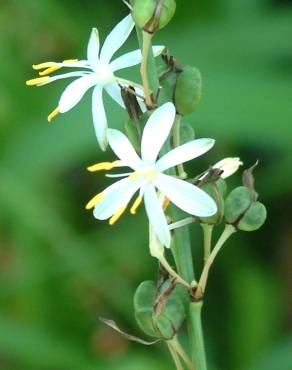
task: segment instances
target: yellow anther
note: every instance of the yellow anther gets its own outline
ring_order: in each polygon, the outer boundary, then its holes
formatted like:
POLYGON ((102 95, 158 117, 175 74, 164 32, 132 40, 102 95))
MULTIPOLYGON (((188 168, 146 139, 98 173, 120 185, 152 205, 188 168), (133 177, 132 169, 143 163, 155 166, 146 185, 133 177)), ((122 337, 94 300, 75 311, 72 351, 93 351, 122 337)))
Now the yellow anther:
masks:
POLYGON ((39 72, 40 77, 41 76, 44 76, 49 75, 49 74, 54 72, 60 69, 61 68, 62 68, 61 66, 57 65, 53 66, 52 66, 48 68, 43 71, 39 72))
POLYGON ((162 203, 163 210, 166 210, 170 203, 170 199, 166 197, 164 197, 163 204, 162 203))
POLYGON ((47 77, 40 77, 28 80, 27 82, 26 80, 26 85, 30 86, 39 85, 40 85, 48 81, 50 77, 46 76, 47 77))
POLYGON ((105 194, 106 193, 102 192, 100 193, 95 196, 87 203, 85 208, 88 210, 94 207, 105 198, 105 194))
POLYGON ((47 119, 48 119, 49 122, 51 122, 51 120, 57 116, 60 112, 60 110, 58 106, 57 108, 52 111, 49 115, 47 119))
POLYGON ((138 207, 141 205, 143 198, 141 195, 139 195, 134 202, 130 210, 130 213, 134 215, 135 214, 136 214, 138 207))
POLYGON ((44 62, 46 63, 41 63, 36 65, 32 65, 32 67, 34 70, 38 70, 48 68, 53 66, 57 64, 54 62, 44 62))
POLYGON ((109 221, 109 225, 112 225, 117 222, 117 221, 122 215, 125 211, 126 210, 126 206, 121 206, 123 207, 120 207, 116 213, 111 217, 109 221))
POLYGON ((121 161, 119 160, 112 162, 102 162, 88 167, 87 170, 91 172, 99 171, 104 170, 110 170, 117 166, 119 166, 121 163, 121 161))

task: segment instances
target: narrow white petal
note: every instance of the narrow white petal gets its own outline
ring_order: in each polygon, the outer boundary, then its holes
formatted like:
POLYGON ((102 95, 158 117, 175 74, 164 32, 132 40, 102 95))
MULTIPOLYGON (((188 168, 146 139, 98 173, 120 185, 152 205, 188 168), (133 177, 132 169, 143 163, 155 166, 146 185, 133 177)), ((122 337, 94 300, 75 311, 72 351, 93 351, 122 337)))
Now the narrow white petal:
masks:
MULTIPOLYGON (((122 69, 130 67, 141 63, 142 57, 142 55, 140 49, 137 49, 137 50, 127 53, 119 57, 110 63, 110 66, 113 72, 122 69)), ((155 57, 161 54, 165 47, 163 46, 154 46, 153 49, 153 53, 155 57)))
POLYGON ((213 164, 213 168, 217 168, 222 170, 223 172, 221 176, 224 179, 234 174, 239 168, 243 163, 240 159, 239 157, 227 157, 229 158, 224 158, 224 159, 218 162, 214 165, 213 164))
POLYGON ((107 92, 111 97, 113 99, 122 107, 125 108, 125 106, 121 95, 121 91, 120 87, 116 84, 108 84, 110 85, 105 85, 105 89, 107 92))
POLYGON ((137 180, 133 180, 126 178, 118 181, 105 189, 104 194, 104 199, 97 204, 94 209, 94 217, 100 220, 104 220, 109 218, 115 213, 122 207, 127 205, 136 191, 138 190, 141 185, 142 179, 137 180))
POLYGON ((81 77, 86 75, 91 74, 91 72, 85 71, 81 71, 77 72, 70 72, 57 75, 53 76, 54 77, 48 76, 37 78, 38 79, 43 82, 37 83, 37 86, 42 86, 53 82, 57 80, 75 77, 81 77))
POLYGON ((150 117, 147 122, 143 131, 141 147, 142 157, 143 160, 148 161, 154 163, 162 147, 170 132, 172 126, 174 122, 176 111, 173 103, 166 103, 155 110, 150 117))
POLYGON ((61 113, 64 113, 68 111, 76 105, 82 98, 86 92, 88 90, 93 86, 96 84, 93 74, 89 74, 84 76, 83 76, 69 84, 62 94, 60 99, 59 102, 59 108, 61 113))
POLYGON ((134 170, 138 168, 141 163, 141 160, 127 137, 123 133, 118 130, 114 129, 107 129, 107 137, 111 148, 117 156, 117 157, 121 159, 123 163, 123 165, 128 166, 134 169, 134 170))
POLYGON ((131 14, 127 15, 122 21, 117 24, 107 37, 105 41, 101 50, 100 56, 100 60, 104 63, 108 63, 113 55, 124 43, 126 41, 134 26, 134 22, 131 14))
POLYGON ((144 194, 144 198, 146 211, 150 222, 157 236, 162 244, 169 248, 171 239, 170 234, 165 216, 162 207, 161 203, 158 198, 156 191, 153 185, 149 184, 149 185, 145 187, 144 194))
POLYGON ((87 48, 87 55, 88 61, 94 70, 97 67, 99 59, 99 46, 100 48, 99 41, 99 37, 98 30, 95 28, 93 28, 90 36, 87 48))
POLYGON ((203 154, 212 148, 216 140, 203 138, 201 139, 193 140, 174 149, 169 152, 162 157, 157 161, 156 166, 159 171, 164 171, 169 168, 193 159, 203 154))
POLYGON ((105 152, 107 145, 107 120, 104 107, 102 95, 103 90, 101 86, 96 86, 93 91, 92 100, 92 111, 94 127, 97 139, 101 149, 105 152))
POLYGON ((206 193, 202 190, 195 186, 187 182, 164 174, 159 174, 155 182, 155 186, 178 207, 189 214, 201 217, 208 217, 215 214, 217 211, 217 207, 213 199, 206 193))

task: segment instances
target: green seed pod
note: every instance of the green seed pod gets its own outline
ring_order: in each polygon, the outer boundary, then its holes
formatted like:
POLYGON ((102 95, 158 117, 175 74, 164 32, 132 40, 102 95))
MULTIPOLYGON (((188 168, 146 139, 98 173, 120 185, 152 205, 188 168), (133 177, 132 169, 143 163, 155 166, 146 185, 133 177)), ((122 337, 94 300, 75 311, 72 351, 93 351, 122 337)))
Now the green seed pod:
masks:
POLYGON ((145 281, 140 284, 135 293, 134 298, 134 305, 135 317, 138 324, 142 331, 148 335, 153 337, 157 337, 157 333, 154 325, 152 317, 153 313, 153 306, 155 301, 156 293, 156 289, 155 285, 153 281, 145 281))
POLYGON ((250 192, 248 188, 244 186, 240 186, 231 191, 231 192, 227 197, 225 201, 225 218, 227 223, 232 224, 236 223, 244 214, 250 206, 252 202, 252 197, 250 192))
POLYGON ((147 335, 168 340, 172 339, 174 337, 181 326, 185 318, 185 304, 187 297, 185 290, 182 287, 178 286, 173 287, 169 293, 168 290, 170 283, 169 281, 165 282, 159 290, 158 292, 153 281, 146 281, 141 283, 136 292, 134 298, 134 305, 135 315, 137 322, 140 327, 147 335))
POLYGON ((149 33, 153 33, 166 26, 175 14, 176 6, 175 0, 135 0, 133 5, 132 14, 135 22, 140 28, 149 33))
POLYGON ((254 231, 260 228, 264 223, 266 219, 267 215, 266 207, 261 203, 259 202, 254 202, 246 212, 242 218, 237 225, 237 229, 244 231, 254 231))
POLYGON ((224 213, 224 198, 227 188, 226 182, 221 178, 220 178, 215 182, 208 183, 202 186, 202 190, 203 190, 209 195, 210 195, 215 202, 218 210, 216 214, 212 216, 203 218, 200 219, 202 223, 213 224, 220 224, 222 220, 224 213))
POLYGON ((191 66, 186 66, 178 76, 176 86, 174 98, 177 111, 182 115, 190 114, 196 110, 198 106, 201 99, 202 91, 202 79, 200 71, 196 68, 191 66))

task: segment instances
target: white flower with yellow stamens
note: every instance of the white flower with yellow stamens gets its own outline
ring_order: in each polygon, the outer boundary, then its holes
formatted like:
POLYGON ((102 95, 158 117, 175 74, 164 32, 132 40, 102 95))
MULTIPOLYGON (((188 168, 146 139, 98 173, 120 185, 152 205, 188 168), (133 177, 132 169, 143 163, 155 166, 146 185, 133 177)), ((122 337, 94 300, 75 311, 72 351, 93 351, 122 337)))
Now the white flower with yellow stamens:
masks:
MULTIPOLYGON (((58 114, 66 112, 73 108, 90 88, 94 87, 92 98, 92 112, 94 125, 96 134, 100 147, 105 151, 107 144, 107 138, 106 133, 107 125, 107 121, 102 97, 103 89, 120 105, 124 107, 119 85, 126 86, 134 86, 139 89, 139 85, 132 82, 115 76, 115 72, 121 69, 130 67, 139 64, 142 58, 140 49, 124 54, 111 62, 112 55, 124 44, 134 26, 132 16, 128 15, 109 33, 100 51, 98 30, 94 28, 91 33, 87 49, 87 60, 66 60, 60 63, 52 62, 43 63, 33 66, 34 70, 38 70, 41 77, 29 80, 25 83, 30 86, 34 85, 41 86, 60 79, 78 77, 77 79, 67 86, 60 98, 58 106, 48 117, 49 122, 58 114), (52 76, 47 75, 58 70, 63 67, 70 68, 80 68, 80 70, 52 76)), ((153 46, 153 52, 155 56, 159 55, 163 50, 164 46, 153 46)))
POLYGON ((91 200, 85 208, 89 209, 94 208, 94 216, 100 220, 108 219, 111 225, 115 223, 125 210, 133 195, 139 190, 139 194, 129 211, 134 214, 144 198, 145 207, 150 223, 159 239, 166 247, 170 247, 170 234, 162 206, 163 198, 167 197, 171 202, 189 214, 201 217, 207 217, 216 213, 217 209, 216 205, 212 198, 203 191, 190 183, 163 173, 167 169, 195 158, 203 154, 213 147, 214 139, 199 139, 191 141, 172 150, 157 160, 159 153, 169 134, 175 119, 175 106, 171 103, 167 103, 153 112, 145 126, 142 136, 141 149, 141 159, 137 154, 127 137, 120 131, 112 129, 107 130, 110 147, 119 158, 119 160, 111 163, 106 162, 88 167, 89 171, 109 170, 116 167, 130 167, 133 172, 116 175, 107 175, 111 177, 125 177, 110 186, 91 200), (164 196, 159 198, 156 188, 164 196))

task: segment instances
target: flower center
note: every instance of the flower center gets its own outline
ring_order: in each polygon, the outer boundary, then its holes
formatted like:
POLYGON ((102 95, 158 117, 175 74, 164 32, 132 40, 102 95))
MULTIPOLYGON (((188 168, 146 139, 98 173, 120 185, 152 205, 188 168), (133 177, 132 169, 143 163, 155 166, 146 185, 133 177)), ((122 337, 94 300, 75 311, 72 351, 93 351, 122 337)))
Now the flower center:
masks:
POLYGON ((114 75, 109 65, 104 63, 99 63, 96 69, 95 70, 96 79, 99 84, 105 85, 113 83, 115 79, 114 75))
POLYGON ((131 179, 137 179, 143 177, 146 181, 151 182, 157 175, 157 171, 155 167, 147 166, 146 166, 132 173, 130 176, 131 179))

